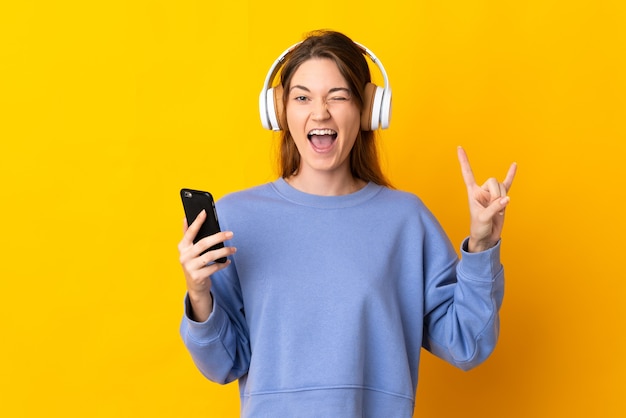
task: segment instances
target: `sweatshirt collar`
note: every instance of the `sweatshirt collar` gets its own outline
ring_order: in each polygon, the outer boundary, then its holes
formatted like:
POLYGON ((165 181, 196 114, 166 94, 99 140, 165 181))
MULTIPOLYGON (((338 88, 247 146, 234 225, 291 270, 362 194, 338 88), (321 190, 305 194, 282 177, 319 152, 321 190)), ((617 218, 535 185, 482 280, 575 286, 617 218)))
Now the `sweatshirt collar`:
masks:
POLYGON ((290 185, 282 177, 271 183, 276 192, 285 199, 293 203, 305 206, 323 209, 336 209, 356 206, 374 197, 383 187, 372 182, 367 183, 364 187, 357 191, 346 195, 334 196, 323 196, 306 193, 296 189, 290 185))

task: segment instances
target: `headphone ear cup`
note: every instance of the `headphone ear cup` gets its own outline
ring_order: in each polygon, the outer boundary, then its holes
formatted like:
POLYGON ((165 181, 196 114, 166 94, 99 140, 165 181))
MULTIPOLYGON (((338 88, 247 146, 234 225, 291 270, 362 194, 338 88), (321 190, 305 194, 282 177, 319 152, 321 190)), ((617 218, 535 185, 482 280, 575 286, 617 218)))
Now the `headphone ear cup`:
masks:
POLYGON ((381 106, 382 103, 383 89, 371 83, 367 83, 364 90, 363 108, 361 114, 361 130, 368 131, 373 131, 377 130, 380 124, 381 106))
POLYGON ((275 98, 275 88, 271 88, 267 90, 266 97, 266 109, 268 121, 269 122, 267 128, 275 131, 280 129, 279 124, 277 118, 275 98))
POLYGON ((261 119, 264 128, 280 132, 286 124, 284 119, 283 110, 282 86, 279 85, 274 88, 271 88, 261 93, 260 104, 261 119))
POLYGON ((279 131, 285 129, 287 125, 286 120, 284 113, 283 92, 283 88, 280 84, 273 88, 273 112, 275 116, 275 131, 279 131))
POLYGON ((267 108, 267 90, 263 89, 259 96, 259 109, 260 117, 262 125, 265 129, 271 129, 267 108))
POLYGON ((386 129, 390 126, 391 112, 391 97, 392 99, 391 91, 390 87, 386 90, 387 91, 383 90, 383 95, 381 103, 380 116, 380 124, 382 129, 386 129))

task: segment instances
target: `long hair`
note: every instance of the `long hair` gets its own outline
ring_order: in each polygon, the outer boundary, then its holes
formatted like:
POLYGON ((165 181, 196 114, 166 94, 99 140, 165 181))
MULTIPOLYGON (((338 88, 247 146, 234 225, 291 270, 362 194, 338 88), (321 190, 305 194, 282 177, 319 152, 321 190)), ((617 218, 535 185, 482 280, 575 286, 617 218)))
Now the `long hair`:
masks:
MULTIPOLYGON (((301 64, 312 58, 326 58, 335 62, 340 72, 348 84, 359 110, 363 113, 364 93, 365 85, 371 81, 371 77, 368 65, 362 50, 352 40, 342 33, 331 31, 315 31, 308 35, 305 40, 290 52, 281 71, 280 82, 283 88, 282 115, 286 115, 286 106, 292 77, 301 64)), ((350 154, 350 165, 351 173, 354 178, 384 186, 391 187, 390 183, 383 173, 380 165, 374 131, 366 131, 360 130, 350 154)), ((279 167, 279 174, 285 178, 297 174, 300 164, 300 156, 286 122, 280 136, 279 167)))

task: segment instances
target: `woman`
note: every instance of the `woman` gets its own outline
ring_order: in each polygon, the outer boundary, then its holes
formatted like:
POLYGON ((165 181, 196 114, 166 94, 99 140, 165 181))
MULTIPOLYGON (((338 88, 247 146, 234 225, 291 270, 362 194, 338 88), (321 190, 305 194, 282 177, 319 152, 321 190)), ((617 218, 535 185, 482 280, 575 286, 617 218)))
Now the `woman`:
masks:
POLYGON ((242 417, 411 417, 413 413, 421 346, 461 369, 470 369, 485 360, 493 350, 498 336, 498 312, 503 296, 503 272, 499 256, 501 231, 510 187, 517 169, 513 164, 503 183, 491 178, 481 187, 476 185, 464 150, 457 150, 470 201, 471 224, 469 237, 463 242, 460 261, 439 223, 415 195, 391 189, 380 169, 373 132, 362 128, 361 121, 370 75, 362 48, 338 32, 316 32, 290 51, 281 72, 282 101, 279 117, 283 126, 280 161, 281 177, 274 182, 226 196, 216 204, 224 231, 193 244, 193 239, 206 216, 203 212, 186 230, 178 248, 188 290, 180 333, 199 370, 208 378, 221 384, 239 379, 242 417), (228 240, 226 247, 200 255, 206 248, 228 240), (230 259, 224 265, 212 262, 226 255, 230 259))

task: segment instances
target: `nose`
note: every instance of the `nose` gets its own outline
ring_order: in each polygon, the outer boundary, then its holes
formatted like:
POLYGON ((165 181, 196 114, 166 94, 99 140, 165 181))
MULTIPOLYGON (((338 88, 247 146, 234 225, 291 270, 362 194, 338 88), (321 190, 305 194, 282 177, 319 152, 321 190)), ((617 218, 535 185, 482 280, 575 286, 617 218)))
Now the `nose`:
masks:
POLYGON ((311 116, 313 120, 324 120, 329 118, 330 117, 330 113, 329 113, 327 104, 325 100, 320 100, 315 103, 315 104, 312 110, 311 116))

